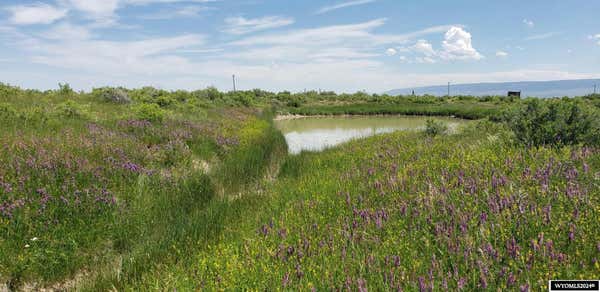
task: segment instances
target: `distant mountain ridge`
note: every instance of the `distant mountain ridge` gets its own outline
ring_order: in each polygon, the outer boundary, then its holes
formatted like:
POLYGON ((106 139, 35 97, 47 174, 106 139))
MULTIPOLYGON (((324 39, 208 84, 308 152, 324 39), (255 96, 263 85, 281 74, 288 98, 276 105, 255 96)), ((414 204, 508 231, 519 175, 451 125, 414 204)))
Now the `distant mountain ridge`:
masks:
MULTIPOLYGON (((548 98, 546 97, 580 96, 593 93, 595 83, 597 86, 597 92, 600 92, 600 79, 579 79, 577 80, 532 81, 512 82, 484 83, 456 84, 450 84, 450 95, 471 95, 475 96, 496 95, 507 95, 507 91, 521 91, 521 97, 539 97, 548 98)), ((391 95, 410 95, 414 89, 415 95, 421 95, 428 94, 438 96, 442 96, 446 95, 448 89, 447 85, 441 85, 437 86, 431 86, 397 89, 385 92, 391 95)))

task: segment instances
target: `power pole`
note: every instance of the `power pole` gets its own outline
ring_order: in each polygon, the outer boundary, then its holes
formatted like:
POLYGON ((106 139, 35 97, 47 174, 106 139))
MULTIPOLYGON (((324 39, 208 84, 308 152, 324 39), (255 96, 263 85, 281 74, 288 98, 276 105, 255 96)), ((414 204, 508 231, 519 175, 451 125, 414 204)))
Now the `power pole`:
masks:
POLYGON ((598 85, 594 84, 594 89, 593 93, 596 94, 597 93, 596 88, 597 90, 597 86, 598 85))
POLYGON ((450 94, 450 82, 448 82, 447 91, 447 95, 449 98, 450 94))
POLYGON ((236 84, 235 75, 236 74, 232 75, 233 85, 233 91, 236 92, 236 84))

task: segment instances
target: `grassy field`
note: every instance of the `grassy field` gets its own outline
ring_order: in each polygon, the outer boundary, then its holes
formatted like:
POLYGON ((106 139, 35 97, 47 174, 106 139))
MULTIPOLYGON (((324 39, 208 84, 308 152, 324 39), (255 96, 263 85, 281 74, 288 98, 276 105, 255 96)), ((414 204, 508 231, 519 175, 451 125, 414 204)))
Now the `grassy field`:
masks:
POLYGON ((66 85, 51 91, 24 90, 3 85, 0 89, 0 279, 0 290, 165 290, 289 290, 328 289, 373 290, 506 289, 539 290, 551 279, 597 278, 600 273, 600 220, 600 169, 598 97, 525 101, 488 97, 395 97, 358 94, 353 95, 268 93, 260 90, 222 93, 211 88, 192 92, 143 89, 101 88, 89 93, 76 93, 66 85), (489 118, 468 124, 459 134, 444 135, 443 125, 430 124, 426 132, 386 134, 352 142, 323 152, 288 156, 284 138, 271 122, 275 113, 320 114, 388 114, 451 115, 470 119, 489 118))
POLYGON ((284 139, 273 126, 267 110, 217 105, 199 106, 181 103, 160 107, 147 103, 117 104, 103 101, 93 96, 68 92, 27 92, 19 90, 0 97, 1 146, 0 161, 0 277, 9 288, 28 287, 35 289, 45 285, 67 288, 81 278, 93 279, 109 271, 118 271, 119 277, 134 278, 149 266, 176 260, 181 254, 174 252, 185 250, 199 241, 203 242, 221 231, 218 222, 222 206, 231 199, 227 194, 255 187, 286 152, 284 139))
POLYGON ((600 208, 600 154, 597 149, 578 147, 524 149, 502 141, 504 137, 492 125, 477 125, 459 135, 432 137, 417 133, 397 133, 360 140, 322 153, 305 153, 289 158, 283 167, 279 179, 266 194, 248 198, 247 215, 226 225, 227 231, 186 264, 157 267, 132 286, 146 289, 229 290, 242 287, 251 289, 328 290, 418 290, 545 289, 548 279, 578 279, 595 278, 599 273, 600 239, 598 235, 600 208))

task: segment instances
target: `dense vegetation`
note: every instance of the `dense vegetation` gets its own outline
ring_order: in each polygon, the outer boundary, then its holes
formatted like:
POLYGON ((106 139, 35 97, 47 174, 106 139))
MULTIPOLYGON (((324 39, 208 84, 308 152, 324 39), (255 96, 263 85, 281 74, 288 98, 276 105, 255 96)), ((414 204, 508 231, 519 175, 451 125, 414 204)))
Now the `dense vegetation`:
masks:
POLYGON ((235 222, 221 239, 198 254, 192 264, 157 267, 145 277, 146 281, 133 283, 148 289, 165 289, 175 287, 185 290, 231 290, 241 286, 254 289, 327 290, 485 290, 544 290, 548 279, 595 279, 600 272, 599 197, 600 154, 597 148, 570 146, 559 148, 522 148, 510 143, 510 135, 496 126, 483 123, 467 129, 460 135, 433 137, 416 133, 395 133, 353 142, 321 153, 305 153, 288 158, 276 183, 269 194, 261 197, 242 223, 235 222), (150 279, 169 279, 165 281, 150 281, 150 279))
POLYGON ((0 92, 0 209, 0 278, 14 289, 25 284, 35 287, 36 282, 47 283, 59 282, 67 278, 93 278, 102 271, 98 268, 119 269, 119 274, 132 278, 150 264, 177 259, 176 250, 182 250, 219 232, 219 210, 229 199, 222 194, 235 190, 252 187, 286 151, 282 136, 273 127, 268 110, 216 105, 208 101, 195 103, 166 102, 152 91, 144 94, 134 91, 117 98, 111 90, 102 90, 99 95, 74 93, 65 85, 58 90, 46 92, 26 91, 4 86, 0 92), (133 96, 133 103, 129 100, 123 96, 133 96))
POLYGON ((551 278, 592 278, 600 273, 599 199, 600 159, 600 96, 543 100, 461 96, 451 97, 338 94, 328 92, 274 93, 258 90, 222 93, 213 88, 195 91, 167 91, 148 87, 139 89, 99 88, 87 93, 74 91, 67 85, 48 91, 27 90, 0 84, 0 280, 10 289, 50 287, 54 289, 131 290, 180 288, 184 290, 249 288, 258 289, 405 289, 540 289, 551 278), (447 135, 444 125, 431 120, 423 133, 396 133, 369 138, 320 153, 305 153, 288 157, 282 135, 273 127, 272 116, 278 114, 397 114, 442 115, 485 120, 474 122, 457 135, 447 135))

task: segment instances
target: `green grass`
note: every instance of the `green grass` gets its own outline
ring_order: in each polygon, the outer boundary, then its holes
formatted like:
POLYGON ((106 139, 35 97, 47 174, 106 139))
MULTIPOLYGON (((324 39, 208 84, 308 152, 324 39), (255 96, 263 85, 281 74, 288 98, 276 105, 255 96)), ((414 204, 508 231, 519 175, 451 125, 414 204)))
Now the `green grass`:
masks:
POLYGON ((10 95, 0 96, 0 148, 0 281, 7 283, 8 288, 17 289, 24 286, 35 287, 72 288, 84 279, 118 286, 118 281, 133 281, 152 266, 178 262, 182 254, 190 253, 222 230, 217 221, 224 213, 221 209, 230 199, 232 192, 256 187, 286 153, 285 141, 272 124, 268 110, 223 106, 209 107, 178 103, 160 109, 161 119, 147 119, 157 107, 139 113, 134 110, 141 104, 113 104, 100 101, 89 95, 17 91, 10 95))
POLYGON ((278 181, 269 187, 268 193, 247 197, 235 206, 244 208, 243 215, 225 221, 225 232, 185 263, 155 267, 129 289, 227 290, 244 289, 256 290, 275 289, 303 290, 346 289, 356 290, 361 286, 374 290, 403 289, 413 291, 421 288, 478 290, 483 289, 544 289, 549 279, 593 279, 600 271, 598 262, 600 239, 597 234, 600 223, 598 172, 600 168, 600 156, 597 149, 576 147, 525 149, 513 143, 498 130, 479 124, 459 135, 432 137, 417 133, 388 134, 357 141, 320 153, 305 153, 289 157, 283 166, 278 181))

